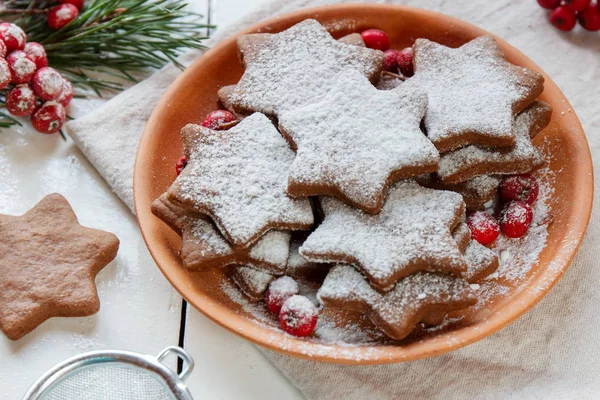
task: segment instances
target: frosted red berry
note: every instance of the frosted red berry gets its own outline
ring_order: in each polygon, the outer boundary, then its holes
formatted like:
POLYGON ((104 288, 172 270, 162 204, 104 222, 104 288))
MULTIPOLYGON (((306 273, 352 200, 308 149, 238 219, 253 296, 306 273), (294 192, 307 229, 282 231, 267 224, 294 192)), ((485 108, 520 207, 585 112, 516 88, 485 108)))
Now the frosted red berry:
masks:
POLYGON ((3 41, 1 39, 0 42, 0 58, 5 58, 7 54, 7 48, 3 41))
POLYGON ((6 107, 9 113, 16 116, 26 116, 31 114, 34 110, 36 106, 36 97, 30 85, 26 84, 20 84, 9 90, 6 96, 6 107))
POLYGON ((84 5, 84 0, 59 0, 59 3, 62 4, 71 4, 75 6, 80 12, 84 5))
POLYGON ((32 78, 36 70, 35 62, 28 57, 25 52, 20 50, 12 51, 6 58, 6 62, 7 61, 10 68, 12 78, 11 83, 15 84, 28 83, 32 78))
POLYGON ((63 82, 64 80, 58 71, 50 67, 45 67, 36 71, 32 79, 32 86, 35 93, 40 99, 45 101, 54 100, 58 98, 62 92, 63 88, 63 82))
POLYGON ((576 13, 569 9, 564 6, 560 6, 551 12, 549 16, 549 20, 554 26, 560 30, 565 31, 570 31, 575 27, 576 23, 576 13))
POLYGON ((12 79, 12 75, 9 64, 8 63, 5 59, 1 58, 0 59, 0 89, 4 89, 5 87, 9 85, 12 79))
POLYGON ((22 50, 26 43, 26 35, 24 31, 18 26, 12 23, 0 23, 0 37, 6 46, 7 50, 7 54, 15 50, 22 50))
POLYGON ((175 167, 177 175, 179 176, 183 170, 187 165, 187 158, 184 156, 182 156, 177 162, 175 167))
POLYGON ((61 4, 52 8, 47 14, 47 18, 48 24, 52 29, 59 30, 78 17, 79 11, 77 7, 72 4, 61 4))
POLYGON ((500 187, 500 193, 502 200, 506 202, 515 200, 522 201, 531 205, 536 201, 539 195, 539 185, 535 177, 530 174, 524 174, 522 175, 516 175, 503 178, 500 187))
POLYGON ((484 245, 490 244, 496 240, 500 232, 500 228, 496 219, 489 214, 483 211, 478 211, 468 216, 467 223, 470 230, 472 239, 484 245))
POLYGON ((202 123, 202 126, 210 129, 217 130, 226 129, 222 125, 233 122, 237 119, 231 112, 224 110, 217 110, 210 113, 205 119, 202 123))
POLYGON ((500 229, 505 236, 512 238, 519 238, 526 234, 533 219, 533 212, 530 205, 521 201, 512 201, 506 204, 500 215, 500 229))
POLYGON ((568 9, 574 12, 577 12, 585 10, 590 4, 592 0, 563 0, 563 6, 568 9))
POLYGON ((284 276, 275 280, 270 284, 265 297, 265 301, 268 308, 271 312, 277 315, 279 314, 282 307, 286 300, 293 296, 298 294, 299 290, 297 282, 289 276, 284 276))
POLYGON ((400 70, 405 77, 410 77, 414 75, 413 56, 413 51, 412 47, 408 47, 402 50, 401 50, 398 56, 398 66, 400 70))
POLYGON ((366 47, 373 49, 384 51, 390 48, 390 41, 388 35, 384 31, 377 29, 369 29, 362 32, 361 35, 366 47))
POLYGON ((74 95, 73 87, 70 81, 66 79, 63 78, 63 86, 62 91, 58 98, 56 100, 62 105, 66 108, 70 103, 74 95))
POLYGON ((384 52, 383 70, 391 72, 397 72, 398 64, 398 56, 400 52, 401 51, 389 49, 384 52))
POLYGON ((562 0, 537 0, 538 4, 543 8, 548 9, 554 9, 560 6, 562 0))
POLYGON ((39 132, 49 134, 59 131, 65 122, 66 114, 63 106, 56 101, 50 101, 45 103, 34 112, 31 117, 31 121, 34 128, 39 132))
POLYGON ((314 331, 318 318, 318 311, 312 302, 304 296, 294 295, 285 301, 279 314, 279 321, 284 331, 294 336, 303 337, 310 335, 314 331))
POLYGON ((595 3, 594 5, 590 5, 584 10, 578 13, 578 20, 581 26, 585 29, 591 31, 596 31, 600 30, 600 8, 595 3))
POLYGON ((46 52, 44 48, 41 44, 34 42, 27 42, 23 50, 31 60, 35 62, 37 69, 49 66, 48 63, 46 52))

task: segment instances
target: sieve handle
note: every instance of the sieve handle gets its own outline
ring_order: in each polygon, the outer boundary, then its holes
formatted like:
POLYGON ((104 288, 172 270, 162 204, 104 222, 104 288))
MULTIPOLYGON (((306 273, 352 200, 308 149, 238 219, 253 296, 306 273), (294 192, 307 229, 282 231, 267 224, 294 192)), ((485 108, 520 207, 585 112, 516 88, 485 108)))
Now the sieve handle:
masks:
POLYGON ((192 371, 194 367, 194 361, 190 354, 180 347, 176 346, 170 346, 161 351, 161 353, 157 357, 157 359, 160 363, 167 356, 171 353, 173 353, 184 361, 183 368, 182 372, 179 374, 179 378, 183 381, 187 378, 192 371))

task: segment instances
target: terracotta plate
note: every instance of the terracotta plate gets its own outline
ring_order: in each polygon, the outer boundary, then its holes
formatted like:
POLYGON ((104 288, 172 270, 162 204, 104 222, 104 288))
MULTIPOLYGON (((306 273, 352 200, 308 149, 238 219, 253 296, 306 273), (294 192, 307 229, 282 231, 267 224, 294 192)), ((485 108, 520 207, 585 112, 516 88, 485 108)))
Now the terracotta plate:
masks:
MULTIPOLYGON (((556 175, 553 184, 555 190, 549 202, 554 221, 548 229, 547 244, 525 280, 509 288, 510 295, 491 300, 483 309, 468 314, 462 323, 432 335, 414 336, 395 345, 380 343, 353 347, 317 343, 293 338, 263 324, 224 294, 220 284, 227 278, 219 271, 197 275, 184 270, 177 255, 180 240, 165 224, 151 214, 150 205, 175 179, 174 164, 182 153, 179 131, 186 123, 200 123, 206 114, 217 108, 217 90, 222 86, 236 83, 244 72, 237 59, 235 37, 231 37, 203 55, 175 81, 156 107, 147 125, 138 150, 134 181, 135 201, 139 223, 149 249, 164 275, 189 303, 227 329, 265 347, 296 356, 337 363, 369 364, 407 361, 441 354, 477 341, 499 330, 525 313, 545 295, 565 271, 578 249, 589 219, 593 193, 592 166, 588 145, 580 123, 565 97, 547 75, 542 100, 551 104, 555 111, 551 124, 537 138, 552 154, 550 169, 556 175)), ((279 32, 307 18, 315 18, 325 25, 335 38, 369 28, 379 28, 389 33, 393 48, 400 49, 410 45, 415 38, 424 37, 449 46, 455 47, 488 32, 464 22, 438 13, 400 6, 352 4, 302 10, 260 23, 243 32, 279 32)), ((498 39, 509 60, 513 63, 542 72, 532 61, 502 40, 498 39)))

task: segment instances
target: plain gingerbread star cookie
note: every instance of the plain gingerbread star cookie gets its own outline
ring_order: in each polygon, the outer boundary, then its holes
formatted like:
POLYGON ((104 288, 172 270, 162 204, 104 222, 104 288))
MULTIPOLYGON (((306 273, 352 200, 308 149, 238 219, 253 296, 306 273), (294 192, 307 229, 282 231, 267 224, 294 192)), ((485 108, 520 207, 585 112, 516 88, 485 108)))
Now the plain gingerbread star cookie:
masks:
POLYGON ((382 52, 358 46, 341 43, 334 40, 324 27, 315 20, 307 19, 282 32, 275 34, 254 34, 241 36, 237 41, 242 61, 246 69, 232 96, 232 102, 236 110, 242 114, 257 111, 275 117, 280 112, 309 104, 325 95, 336 75, 340 72, 350 69, 355 69, 372 81, 376 81, 381 73, 384 56, 382 52))
POLYGON ((437 170, 439 155, 435 147, 421 131, 420 126, 427 104, 427 98, 424 92, 418 89, 401 87, 387 91, 379 91, 357 71, 349 70, 340 74, 330 87, 329 93, 322 99, 310 105, 280 114, 279 129, 297 151, 289 174, 287 192, 294 197, 303 197, 319 195, 328 195, 336 197, 353 206, 370 213, 377 213, 381 210, 388 186, 397 180, 437 170))
POLYGON ((534 101, 542 93, 544 77, 537 72, 509 63, 495 40, 489 36, 481 36, 456 49, 447 47, 425 39, 417 39, 414 45, 414 57, 415 75, 404 83, 417 86, 428 93, 428 109, 424 121, 428 136, 440 152, 446 152, 471 144, 477 144, 485 146, 512 146, 516 140, 511 128, 514 116, 534 101))
POLYGON ((236 247, 248 247, 253 244, 266 232, 272 229, 281 230, 305 230, 311 228, 314 219, 309 199, 291 199, 286 192, 286 183, 294 153, 267 117, 258 112, 244 119, 237 125, 229 130, 217 131, 191 124, 183 128, 181 133, 185 155, 188 161, 186 167, 167 191, 168 199, 183 208, 210 216, 226 239, 236 247))
POLYGON ((97 312, 100 306, 94 280, 97 273, 116 257, 119 246, 119 240, 114 234, 81 226, 68 201, 60 194, 50 194, 43 199, 23 216, 0 215, 0 302, 0 329, 12 340, 19 339, 34 329, 47 319, 53 317, 89 316, 97 312))
POLYGON ((214 225, 206 216, 191 213, 170 202, 165 193, 152 203, 152 212, 181 236, 181 244, 180 257, 185 268, 196 271, 204 271, 215 268, 222 268, 233 265, 246 265, 259 270, 273 274, 280 274, 285 271, 289 254, 291 234, 287 232, 274 230, 266 232, 254 245, 248 248, 236 248, 229 244, 214 225))
POLYGON ((325 218, 321 225, 309 236, 300 249, 301 255, 309 261, 352 264, 361 270, 367 277, 373 286, 383 291, 388 290, 401 278, 418 271, 451 273, 458 276, 467 269, 466 261, 452 236, 452 231, 458 224, 464 212, 464 204, 461 196, 456 193, 425 188, 412 181, 399 181, 391 187, 381 213, 374 215, 367 214, 332 198, 322 198, 321 203, 325 218))
POLYGON ((420 272, 408 276, 399 281, 389 292, 382 294, 371 287, 366 279, 353 267, 346 265, 338 265, 330 271, 318 292, 317 296, 321 303, 328 307, 364 312, 375 325, 390 337, 397 340, 405 338, 422 319, 432 314, 443 313, 460 310, 473 305, 477 302, 477 298, 466 281, 451 276, 420 272))

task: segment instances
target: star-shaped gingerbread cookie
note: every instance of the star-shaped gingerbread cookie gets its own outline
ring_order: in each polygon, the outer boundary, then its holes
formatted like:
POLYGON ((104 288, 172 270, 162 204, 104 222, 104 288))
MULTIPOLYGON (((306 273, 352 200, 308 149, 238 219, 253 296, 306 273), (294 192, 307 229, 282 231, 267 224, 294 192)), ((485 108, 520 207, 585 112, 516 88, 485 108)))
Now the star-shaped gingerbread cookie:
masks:
POLYGON ((442 183, 456 183, 463 182, 478 176, 489 174, 520 174, 529 172, 542 166, 544 162, 543 156, 535 147, 530 140, 549 124, 553 110, 547 103, 536 101, 515 117, 513 126, 516 142, 514 146, 509 148, 482 148, 472 145, 441 155, 439 167, 437 174, 442 183))
POLYGON ((408 276, 399 281, 390 291, 384 294, 380 293, 371 287, 368 282, 356 269, 348 265, 338 265, 331 270, 327 276, 317 295, 318 299, 327 307, 331 307, 364 312, 375 325, 390 337, 397 340, 405 338, 422 319, 432 313, 442 313, 464 309, 476 303, 477 298, 466 281, 447 275, 420 272, 408 276))
POLYGON ((374 215, 367 214, 332 198, 321 198, 321 204, 325 217, 321 225, 309 236, 300 249, 301 255, 308 260, 315 262, 342 263, 355 265, 365 274, 373 286, 382 291, 389 290, 399 279, 418 271, 451 273, 458 276, 467 269, 466 261, 452 236, 452 229, 458 225, 464 212, 464 204, 461 195, 448 191, 441 191, 425 188, 410 180, 398 182, 391 187, 381 213, 374 215))
POLYGON ((170 202, 165 193, 153 202, 151 211, 180 235, 182 239, 180 254, 184 268, 195 271, 204 271, 215 268, 222 268, 233 265, 246 265, 256 269, 278 275, 285 271, 290 247, 290 233, 276 230, 267 231, 253 246, 246 248, 236 248, 229 244, 210 220, 204 215, 192 213, 170 202))
POLYGON ((279 129, 297 151, 289 175, 287 192, 294 197, 303 197, 319 195, 328 195, 336 197, 349 204, 370 213, 377 213, 381 210, 388 186, 397 180, 437 170, 439 155, 435 147, 421 131, 420 124, 427 106, 427 97, 421 90, 402 87, 387 91, 379 91, 357 71, 350 70, 340 73, 326 96, 310 105, 279 114, 279 129))
POLYGON ((425 39, 417 39, 414 45, 414 57, 415 75, 404 83, 410 86, 416 85, 427 92, 429 102, 424 122, 428 136, 442 154, 469 144, 478 144, 484 146, 513 146, 516 139, 512 130, 512 123, 515 115, 534 101, 543 90, 543 76, 537 72, 509 63, 495 40, 489 36, 481 36, 456 49, 447 47, 425 39))
POLYGON ((267 117, 258 112, 244 119, 237 125, 229 130, 215 131, 196 125, 187 125, 181 132, 184 150, 188 163, 186 167, 167 191, 168 199, 183 208, 210 216, 226 239, 236 247, 248 247, 254 243, 268 230, 306 230, 312 226, 314 219, 309 199, 291 199, 286 192, 286 182, 294 157, 294 153, 267 117))
POLYGON ((241 36, 237 41, 242 61, 246 69, 234 92, 232 99, 235 109, 242 114, 255 111, 271 116, 277 116, 279 112, 309 104, 326 94, 333 79, 339 72, 350 69, 355 69, 372 81, 376 81, 382 69, 384 54, 380 51, 342 43, 334 40, 324 27, 315 20, 307 19, 278 34, 254 34, 241 36))
POLYGON ((436 174, 424 174, 414 178, 418 183, 426 187, 441 190, 448 190, 456 192, 462 195, 468 210, 478 210, 484 208, 484 204, 493 199, 497 192, 501 181, 501 177, 494 175, 481 175, 459 183, 444 183, 440 181, 436 174))
POLYGON ((60 194, 51 194, 42 199, 37 205, 22 216, 0 215, 0 302, 0 328, 11 340, 17 340, 34 329, 48 318, 57 317, 88 316, 98 312, 100 305, 94 281, 97 273, 116 257, 119 246, 119 240, 114 234, 81 226, 68 201, 60 194))

